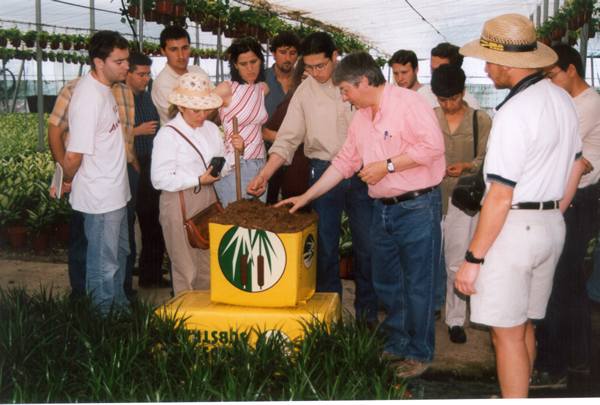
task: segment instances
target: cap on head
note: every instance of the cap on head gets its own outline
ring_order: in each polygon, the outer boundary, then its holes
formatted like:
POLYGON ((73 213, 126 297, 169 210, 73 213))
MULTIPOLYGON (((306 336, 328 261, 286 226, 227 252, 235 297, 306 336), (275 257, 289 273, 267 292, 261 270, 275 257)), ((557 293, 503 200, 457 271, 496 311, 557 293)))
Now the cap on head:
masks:
POLYGON ((197 110, 205 110, 218 108, 223 104, 223 100, 217 95, 211 93, 208 79, 203 75, 192 73, 183 74, 179 79, 178 86, 174 88, 167 98, 170 103, 176 105, 197 110))
POLYGON ((533 23, 524 16, 517 14, 506 14, 487 21, 484 26, 481 38, 467 44, 460 48, 460 54, 485 60, 486 62, 514 68, 532 69, 541 68, 554 64, 557 59, 556 53, 550 48, 536 40, 536 33, 533 23))

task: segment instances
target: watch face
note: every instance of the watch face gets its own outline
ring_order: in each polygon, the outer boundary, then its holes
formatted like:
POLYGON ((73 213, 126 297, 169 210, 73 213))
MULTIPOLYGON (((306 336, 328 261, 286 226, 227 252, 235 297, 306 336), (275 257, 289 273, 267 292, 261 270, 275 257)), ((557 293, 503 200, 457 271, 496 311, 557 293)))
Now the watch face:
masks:
POLYGON ((392 164, 391 162, 387 164, 387 170, 390 172, 394 172, 395 168, 393 164, 393 162, 392 164))

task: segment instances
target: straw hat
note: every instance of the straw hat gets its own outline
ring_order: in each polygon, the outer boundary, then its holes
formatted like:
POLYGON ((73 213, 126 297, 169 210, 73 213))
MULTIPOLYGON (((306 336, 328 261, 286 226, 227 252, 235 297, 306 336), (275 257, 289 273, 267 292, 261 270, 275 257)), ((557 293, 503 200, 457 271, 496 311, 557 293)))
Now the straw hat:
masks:
POLYGON ((179 79, 178 86, 174 88, 172 92, 168 95, 167 100, 172 104, 177 105, 196 110, 205 110, 218 108, 223 104, 223 100, 217 95, 210 92, 209 80, 206 76, 194 73, 188 73, 183 75, 179 79))
POLYGON ((480 39, 471 42, 461 47, 459 52, 464 55, 482 59, 487 62, 509 67, 529 69, 542 68, 554 64, 558 58, 556 54, 552 49, 536 40, 536 33, 533 23, 524 16, 517 14, 505 14, 490 20, 486 22, 480 39))

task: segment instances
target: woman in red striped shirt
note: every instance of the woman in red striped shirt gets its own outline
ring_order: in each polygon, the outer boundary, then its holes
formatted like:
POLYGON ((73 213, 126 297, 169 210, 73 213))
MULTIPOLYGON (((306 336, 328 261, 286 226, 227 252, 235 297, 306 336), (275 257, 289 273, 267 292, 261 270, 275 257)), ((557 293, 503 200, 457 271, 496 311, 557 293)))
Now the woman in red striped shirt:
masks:
MULTIPOLYGON (((231 165, 235 165, 234 147, 232 143, 233 125, 233 117, 237 117, 239 135, 243 138, 244 142, 240 155, 240 163, 242 190, 242 198, 255 198, 246 193, 246 189, 251 180, 257 175, 266 163, 267 156, 261 132, 262 125, 266 123, 268 116, 265 106, 265 98, 269 91, 265 78, 264 54, 261 45, 252 38, 236 39, 226 51, 230 56, 229 62, 231 79, 220 84, 212 91, 223 99, 223 106, 218 110, 225 135, 227 155, 226 159, 231 165)), ((236 200, 236 184, 235 175, 231 174, 214 184, 224 207, 236 200)), ((266 199, 266 192, 260 197, 263 203, 266 199)))

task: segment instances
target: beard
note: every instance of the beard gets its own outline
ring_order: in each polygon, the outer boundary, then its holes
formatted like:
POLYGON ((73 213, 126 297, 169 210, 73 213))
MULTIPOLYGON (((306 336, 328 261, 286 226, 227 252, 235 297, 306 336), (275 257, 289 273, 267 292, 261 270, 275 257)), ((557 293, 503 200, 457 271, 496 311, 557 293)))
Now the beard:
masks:
POLYGON ((277 65, 278 68, 281 72, 286 73, 286 74, 291 72, 293 67, 293 65, 289 62, 287 62, 281 65, 277 65))

